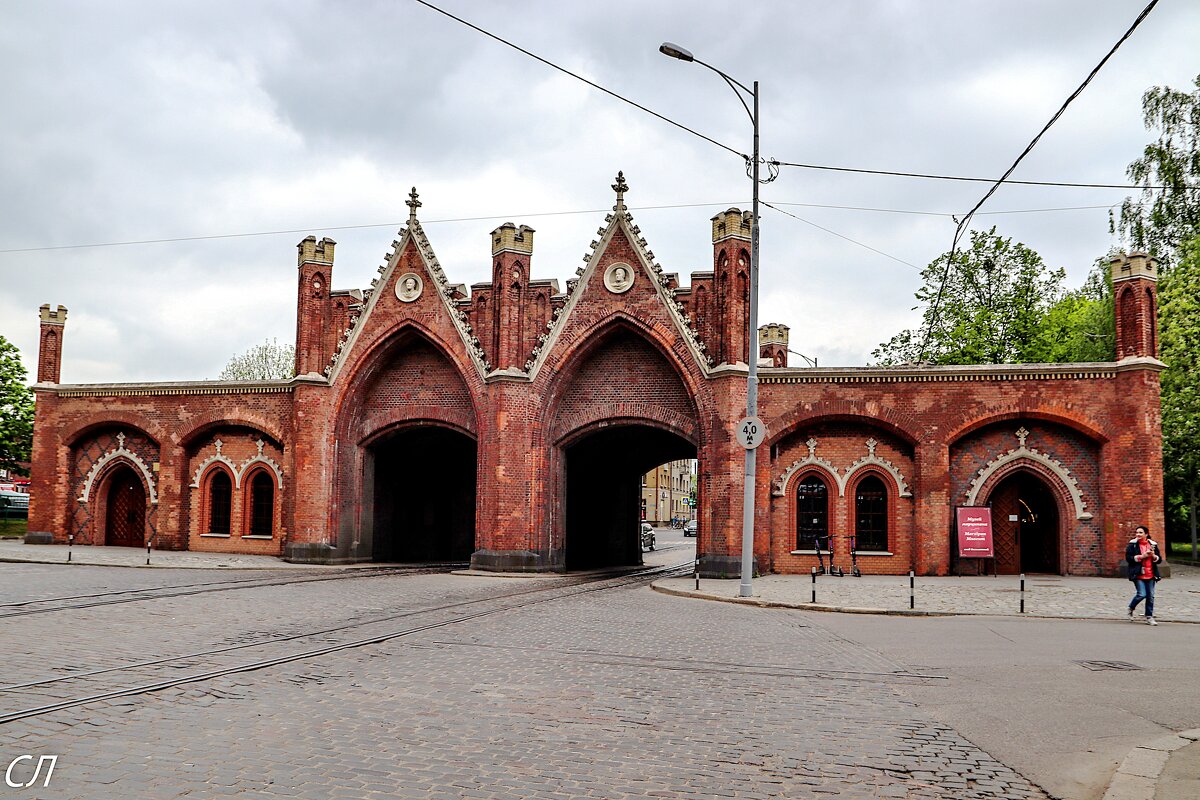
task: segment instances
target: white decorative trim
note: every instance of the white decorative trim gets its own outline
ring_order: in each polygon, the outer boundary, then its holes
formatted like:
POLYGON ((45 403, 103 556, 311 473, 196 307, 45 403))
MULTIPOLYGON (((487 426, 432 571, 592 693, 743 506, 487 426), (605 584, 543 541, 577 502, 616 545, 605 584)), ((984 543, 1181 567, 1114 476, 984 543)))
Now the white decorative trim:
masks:
POLYGON ((258 463, 265 464, 274 473, 279 490, 283 489, 282 467, 263 452, 265 442, 260 438, 256 443, 258 451, 257 455, 248 458, 241 466, 238 475, 238 482, 240 486, 241 481, 251 466, 258 463))
POLYGON ((219 438, 213 441, 216 449, 216 454, 209 457, 200 463, 194 474, 193 480, 189 488, 200 488, 200 481, 202 476, 209 466, 218 462, 223 463, 228 466, 235 479, 235 485, 237 484, 239 477, 238 469, 234 462, 222 454, 223 441, 219 438))
POLYGON ((243 479, 250 466, 256 463, 266 464, 273 472, 279 489, 283 489, 282 467, 263 452, 265 442, 261 438, 256 441, 258 451, 257 455, 250 457, 239 466, 222 453, 223 441, 219 439, 213 440, 217 453, 205 459, 196 469, 193 480, 189 488, 200 489, 200 480, 205 471, 214 463, 220 462, 228 466, 234 478, 234 490, 240 490, 243 479))
POLYGON ((324 376, 331 384, 335 381, 364 327, 362 323, 373 311, 383 293, 376 291, 377 287, 388 285, 407 246, 413 244, 435 286, 436 293, 457 331, 480 377, 484 378, 491 370, 479 339, 473 335, 467 311, 456 307, 452 299, 457 287, 449 283, 416 216, 416 208, 420 206, 414 186, 410 201, 405 202, 411 207, 407 226, 399 231, 400 238, 392 242, 392 249, 385 254, 385 263, 378 268, 379 277, 371 281, 370 288, 363 291, 364 307, 360 313, 350 317, 349 326, 343 331, 330 362, 324 369, 324 376))
POLYGON ((565 304, 553 312, 547 331, 538 337, 538 343, 523 366, 530 379, 536 376, 566 325, 566 320, 570 316, 596 268, 598 256, 606 251, 612 239, 619 230, 623 232, 635 251, 636 261, 632 266, 635 277, 639 270, 646 275, 682 336, 683 340, 705 377, 711 374, 714 359, 705 352, 706 346, 701 340, 692 320, 685 313, 685 307, 673 297, 676 290, 668 288, 670 277, 663 272, 662 266, 654 261, 654 255, 626 207, 623 196, 628 187, 624 182, 623 173, 619 173, 613 188, 617 193, 617 200, 612 212, 605 217, 606 225, 598 229, 597 234, 600 238, 591 242, 588 252, 584 254, 584 264, 576 270, 576 277, 568 280, 565 304))
POLYGON ((817 457, 815 453, 818 441, 810 437, 806 442, 809 452, 805 458, 794 461, 785 470, 773 483, 772 496, 784 496, 787 483, 796 472, 808 466, 818 466, 832 473, 840 488, 843 486, 843 480, 837 468, 828 460, 817 457))
POLYGON ((77 501, 87 503, 93 483, 102 470, 108 463, 121 458, 125 458, 136 466, 142 474, 147 486, 151 504, 157 504, 158 496, 151 471, 143 459, 133 452, 124 447, 126 437, 124 433, 117 433, 118 447, 107 452, 93 464, 84 481, 83 490, 77 501))
POLYGON ((1035 449, 1025 446, 1030 432, 1021 426, 1015 433, 1020 446, 992 460, 978 472, 967 493, 966 506, 976 506, 979 493, 988 480, 1002 468, 1018 460, 1026 459, 1040 464, 1048 469, 1061 480, 1068 492, 1074 505, 1077 519, 1083 520, 1092 519, 1093 515, 1088 512, 1076 479, 1062 463, 1035 449))
POLYGON ((890 474, 895 481, 898 488, 899 497, 912 497, 905 479, 899 469, 891 462, 876 455, 876 449, 878 442, 872 438, 865 441, 868 449, 868 455, 858 459, 849 466, 844 477, 840 479, 840 496, 845 496, 845 490, 854 474, 859 471, 872 466, 877 467, 890 474))

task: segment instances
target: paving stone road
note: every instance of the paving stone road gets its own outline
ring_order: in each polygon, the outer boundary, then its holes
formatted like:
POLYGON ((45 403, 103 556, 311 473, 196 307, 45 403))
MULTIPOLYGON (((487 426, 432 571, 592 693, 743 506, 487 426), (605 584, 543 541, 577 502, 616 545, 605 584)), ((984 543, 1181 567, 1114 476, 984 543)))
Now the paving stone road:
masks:
MULTIPOLYGON (((898 663, 831 633, 811 616, 659 595, 642 584, 559 597, 474 619, 472 613, 500 607, 489 597, 564 584, 561 579, 512 579, 443 575, 391 575, 237 590, 7 618, 0 667, 3 685, 349 624, 368 623, 349 630, 45 686, 0 692, 0 714, 119 686, 149 682, 432 622, 458 622, 378 643, 130 697, 119 697, 0 725, 0 762, 24 754, 60 756, 49 788, 0 789, 0 798, 186 798, 241 797, 356 798, 597 798, 666 797, 1023 798, 1047 795, 946 725, 924 715, 900 689, 915 682, 938 682, 940 676, 910 673, 898 663)), ((5 597, 45 596, 47 575, 22 565, 0 565, 5 597)), ((107 582, 111 568, 74 566, 54 575, 54 591, 93 590, 107 582)), ((161 574, 142 573, 145 585, 160 585, 161 574)))

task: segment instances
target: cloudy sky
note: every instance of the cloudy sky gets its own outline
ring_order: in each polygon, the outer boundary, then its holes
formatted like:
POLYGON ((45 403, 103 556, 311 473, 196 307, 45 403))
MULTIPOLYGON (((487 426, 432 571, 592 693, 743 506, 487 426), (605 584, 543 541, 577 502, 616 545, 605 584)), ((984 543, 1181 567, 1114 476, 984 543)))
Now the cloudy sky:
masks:
MULTIPOLYGON (((407 214, 405 196, 418 186, 423 224, 450 278, 465 284, 489 279, 489 230, 507 219, 536 228, 533 276, 566 279, 577 267, 614 197, 609 185, 620 168, 631 187, 626 199, 660 263, 682 275, 712 268, 708 218, 723 207, 749 205, 750 186, 738 157, 597 91, 410 0, 247 2, 0 2, 0 333, 18 346, 32 373, 41 303, 69 307, 62 378, 66 383, 214 378, 230 356, 266 339, 292 341, 295 322, 295 243, 309 233, 338 240, 334 288, 366 287, 407 214), (189 241, 75 247, 157 239, 189 241)), ((661 41, 674 41, 743 82, 761 81, 762 153, 783 161, 997 178, 1140 12, 1141 0, 754 2, 475 2, 440 0, 439 6, 739 151, 750 149, 750 122, 718 75, 657 53, 661 41)), ((918 320, 912 309, 919 268, 950 247, 952 220, 979 200, 986 186, 786 169, 761 197, 833 232, 763 209, 761 319, 790 325, 793 348, 829 366, 866 364, 875 345, 918 320)), ((1013 176, 1021 179, 1123 184, 1125 167, 1151 138, 1141 120, 1140 94, 1152 84, 1186 89, 1199 71, 1200 3, 1163 0, 1013 176)), ((1075 287, 1112 244, 1107 212, 1127 191, 1003 187, 983 209, 978 221, 1033 247, 1075 287)))

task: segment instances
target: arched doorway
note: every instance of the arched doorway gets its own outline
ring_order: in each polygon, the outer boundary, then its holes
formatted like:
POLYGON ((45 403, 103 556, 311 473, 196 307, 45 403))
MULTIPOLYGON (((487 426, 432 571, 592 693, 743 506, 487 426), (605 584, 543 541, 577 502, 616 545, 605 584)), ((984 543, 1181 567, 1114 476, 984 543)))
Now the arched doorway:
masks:
POLYGON ((1035 573, 1060 573, 1060 514, 1055 496, 1044 480, 1032 472, 1021 470, 1003 479, 990 494, 992 510, 996 571, 1002 574, 1035 573))
POLYGON ((371 517, 364 526, 367 541, 362 543, 373 561, 412 563, 417 562, 467 562, 475 548, 476 442, 466 434, 446 427, 426 425, 403 428, 371 445, 366 452, 364 484, 372 494, 364 500, 371 517))
POLYGON ((563 540, 565 568, 570 571, 641 564, 640 526, 641 518, 641 478, 652 468, 669 461, 697 458, 695 445, 678 435, 646 424, 626 423, 603 427, 576 440, 563 449, 565 468, 565 505, 563 540))
POLYGON ((105 526, 103 540, 105 545, 142 547, 145 541, 146 494, 140 478, 129 466, 119 466, 109 477, 105 494, 105 526))

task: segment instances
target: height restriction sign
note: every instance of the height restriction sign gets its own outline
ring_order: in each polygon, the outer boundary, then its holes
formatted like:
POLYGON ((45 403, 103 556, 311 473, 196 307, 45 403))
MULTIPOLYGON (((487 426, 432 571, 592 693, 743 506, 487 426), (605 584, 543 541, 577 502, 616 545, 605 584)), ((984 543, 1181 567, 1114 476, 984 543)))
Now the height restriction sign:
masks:
POLYGON ((737 440, 742 447, 748 450, 756 449, 766 437, 767 433, 765 425, 760 418, 755 416, 742 419, 737 425, 737 440))

